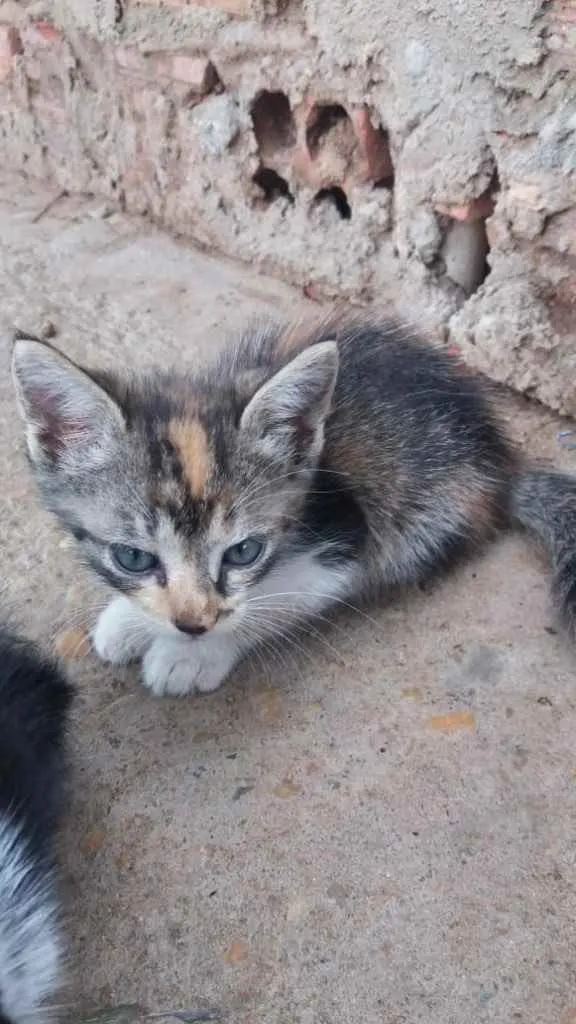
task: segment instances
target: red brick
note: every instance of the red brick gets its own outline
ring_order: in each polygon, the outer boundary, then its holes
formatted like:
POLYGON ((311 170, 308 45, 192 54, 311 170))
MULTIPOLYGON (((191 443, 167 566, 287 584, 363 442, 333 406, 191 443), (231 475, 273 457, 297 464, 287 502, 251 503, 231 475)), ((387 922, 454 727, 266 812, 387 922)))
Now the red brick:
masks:
POLYGON ((372 123, 369 111, 365 108, 352 111, 351 118, 358 143, 360 157, 365 163, 365 169, 358 168, 360 178, 373 182, 381 181, 392 177, 394 172, 387 137, 383 131, 375 128, 372 123))
POLYGON ((38 21, 32 24, 32 29, 38 34, 45 44, 51 45, 52 44, 61 42, 63 38, 62 33, 49 22, 38 21))
POLYGON ((335 134, 330 128, 323 138, 317 152, 310 153, 306 144, 306 133, 315 117, 315 111, 318 106, 315 100, 307 99, 295 112, 298 128, 298 147, 294 157, 294 169, 298 177, 312 187, 319 188, 340 185, 347 189, 359 185, 379 182, 393 178, 393 167, 386 132, 374 127, 371 121, 369 111, 364 107, 351 111, 347 119, 339 120, 335 134))
POLYGON ((16 29, 12 26, 6 25, 0 25, 0 81, 7 79, 13 68, 13 58, 22 52, 22 43, 20 35, 16 29))
POLYGON ((309 149, 310 130, 322 122, 322 108, 339 105, 325 102, 319 103, 314 99, 308 98, 299 106, 293 112, 297 127, 297 142, 292 161, 293 170, 298 178, 309 187, 319 189, 343 184, 356 143, 353 126, 348 117, 332 124, 326 123, 326 130, 318 134, 314 145, 309 149))
POLYGON ((491 216, 494 211, 495 204, 493 199, 489 195, 485 194, 464 204, 456 206, 439 205, 435 208, 437 212, 459 222, 471 223, 491 216))
POLYGON ((22 53, 22 43, 20 35, 15 27, 8 25, 0 25, 0 55, 11 57, 22 53))
POLYGON ((188 85, 195 91, 202 92, 210 88, 214 73, 213 65, 205 58, 181 54, 170 57, 170 76, 174 79, 188 85))
POLYGON ((204 95, 214 90, 219 83, 218 75, 212 63, 204 57, 181 53, 158 52, 146 56, 134 47, 115 47, 115 61, 120 70, 130 75, 150 80, 168 79, 188 87, 188 93, 204 95))
POLYGON ((64 38, 63 34, 51 24, 47 22, 34 22, 25 26, 22 31, 22 38, 25 50, 53 47, 61 43, 64 38))

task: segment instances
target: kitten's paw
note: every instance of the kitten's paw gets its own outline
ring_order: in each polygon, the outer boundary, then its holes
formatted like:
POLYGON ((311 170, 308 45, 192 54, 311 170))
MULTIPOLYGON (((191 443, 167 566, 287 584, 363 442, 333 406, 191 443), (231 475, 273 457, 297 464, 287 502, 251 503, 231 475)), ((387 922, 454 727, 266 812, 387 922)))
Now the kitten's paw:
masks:
POLYGON ((112 600, 99 617, 92 633, 92 642, 97 655, 102 661, 116 665, 124 665, 141 656, 151 642, 151 637, 142 618, 129 599, 122 596, 112 600))
POLYGON ((196 692, 207 693, 214 691, 223 683, 235 664, 235 659, 229 649, 219 650, 213 643, 207 644, 197 641, 181 641, 158 639, 153 642, 143 659, 142 668, 142 678, 145 685, 157 696, 169 695, 174 696, 182 696, 196 692))

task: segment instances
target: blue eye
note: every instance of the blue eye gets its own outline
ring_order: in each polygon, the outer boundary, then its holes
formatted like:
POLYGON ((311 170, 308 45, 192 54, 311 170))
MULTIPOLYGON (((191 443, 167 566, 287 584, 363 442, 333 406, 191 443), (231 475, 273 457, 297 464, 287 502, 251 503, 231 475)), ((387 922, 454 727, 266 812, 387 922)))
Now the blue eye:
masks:
POLYGON ((149 573, 153 571, 159 564, 159 560, 155 555, 140 549, 121 544, 112 544, 110 548, 113 559, 122 570, 135 575, 149 573))
POLYGON ((229 567, 246 567, 254 564, 261 554, 264 548, 263 542, 254 537, 250 537, 228 548, 224 553, 222 560, 223 564, 229 567))

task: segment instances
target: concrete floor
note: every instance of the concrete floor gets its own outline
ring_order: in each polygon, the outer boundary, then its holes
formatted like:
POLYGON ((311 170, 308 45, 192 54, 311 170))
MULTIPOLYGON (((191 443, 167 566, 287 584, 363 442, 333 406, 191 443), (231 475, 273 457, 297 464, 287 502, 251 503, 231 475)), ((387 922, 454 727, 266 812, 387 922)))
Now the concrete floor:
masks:
MULTIPOLYGON (((252 665, 212 697, 158 702, 141 689, 134 670, 107 671, 90 654, 68 662, 79 691, 72 738, 75 779, 63 850, 70 945, 70 979, 64 998, 78 1011, 134 1001, 150 1010, 220 1008, 223 1020, 239 1024, 477 1024, 490 1021, 532 1024, 573 1024, 576 1020, 576 703, 574 677, 576 655, 552 629, 544 564, 519 539, 509 538, 436 588, 404 596, 367 617, 349 615, 297 660, 290 653, 266 672, 252 665)), ((37 219, 52 194, 11 179, 0 187, 0 323, 38 331, 48 319, 58 328, 58 342, 74 355, 110 364, 193 361, 251 315, 305 306, 299 295, 278 283, 199 253, 103 207, 98 201, 62 199, 37 219)), ((47 642, 93 617, 103 593, 82 576, 69 550, 37 503, 28 477, 7 371, 8 344, 2 336, 0 386, 0 529, 6 598, 32 634, 47 642)), ((502 410, 515 434, 532 451, 576 469, 576 456, 557 451, 555 417, 518 400, 505 399, 502 410)))

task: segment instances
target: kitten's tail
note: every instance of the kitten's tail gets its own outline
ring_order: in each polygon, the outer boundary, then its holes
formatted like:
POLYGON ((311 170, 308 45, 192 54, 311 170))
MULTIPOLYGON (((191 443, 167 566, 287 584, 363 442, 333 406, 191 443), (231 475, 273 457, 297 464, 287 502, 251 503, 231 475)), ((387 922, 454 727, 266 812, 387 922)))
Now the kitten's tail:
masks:
POLYGON ((41 855, 36 855, 34 839, 27 836, 25 826, 14 816, 1 812, 0 817, 0 1021, 12 1024, 42 1024, 53 1017, 46 1003, 54 997, 59 985, 61 950, 58 907, 52 870, 41 855))
POLYGON ((514 520, 542 541, 551 555, 553 572, 553 598, 561 618, 572 636, 576 638, 576 477, 552 471, 526 470, 517 475, 511 494, 511 512, 514 520))

